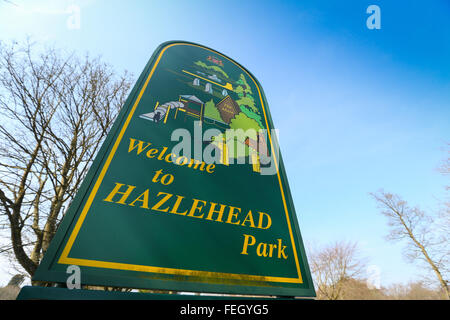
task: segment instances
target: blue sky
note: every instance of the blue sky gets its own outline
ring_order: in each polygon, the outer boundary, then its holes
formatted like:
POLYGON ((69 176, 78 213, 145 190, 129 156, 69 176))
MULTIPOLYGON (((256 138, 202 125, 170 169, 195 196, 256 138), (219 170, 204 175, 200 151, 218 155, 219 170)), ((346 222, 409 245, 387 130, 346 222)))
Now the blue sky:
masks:
MULTIPOLYGON (((100 55, 119 71, 127 69, 137 78, 156 47, 166 40, 186 40, 206 45, 233 58, 245 66, 258 78, 264 89, 276 127, 280 129, 280 143, 303 237, 306 243, 327 243, 343 239, 359 242, 364 253, 381 271, 381 284, 416 280, 424 271, 407 263, 401 255, 403 245, 389 243, 383 238, 388 232, 387 223, 368 194, 381 188, 401 195, 412 204, 427 210, 435 210, 444 193, 445 179, 435 170, 445 156, 444 148, 450 137, 450 26, 448 22, 450 3, 446 1, 286 1, 282 3, 258 1, 138 1, 96 0, 74 1, 11 0, 15 5, 0 0, 0 40, 23 40, 27 34, 36 42, 76 51, 80 54, 100 55), (369 30, 366 26, 366 8, 373 3, 381 8, 381 30, 369 30), (80 8, 80 29, 69 29, 67 8, 74 3, 80 8)), ((0 277, 0 286, 10 278, 3 273, 0 277)))

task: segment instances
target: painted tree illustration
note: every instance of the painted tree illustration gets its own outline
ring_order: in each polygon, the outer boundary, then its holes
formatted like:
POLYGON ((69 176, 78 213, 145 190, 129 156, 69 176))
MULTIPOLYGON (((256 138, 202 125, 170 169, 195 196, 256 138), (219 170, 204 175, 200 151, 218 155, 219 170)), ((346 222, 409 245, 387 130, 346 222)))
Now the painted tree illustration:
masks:
POLYGON ((230 128, 235 130, 235 134, 233 142, 235 153, 230 155, 236 158, 248 156, 250 151, 248 147, 245 144, 245 139, 249 138, 256 141, 259 130, 261 129, 259 125, 255 120, 248 117, 248 116, 241 112, 236 117, 232 119, 230 124, 230 128), (244 145, 244 148, 239 148, 238 145, 244 145))
POLYGON ((242 105, 240 105, 240 108, 243 113, 248 117, 256 121, 261 129, 264 128, 262 121, 262 119, 261 115, 258 114, 249 109, 242 105))
POLYGON ((259 111, 255 104, 255 100, 253 96, 252 95, 253 93, 250 86, 248 84, 244 75, 242 74, 241 73, 239 78, 236 82, 236 87, 234 90, 237 94, 239 98, 236 102, 241 108, 242 109, 244 108, 251 111, 256 114, 259 114, 259 111))
POLYGON ((245 74, 240 74, 240 76, 236 83, 239 86, 237 87, 241 87, 240 92, 240 93, 237 92, 239 96, 240 97, 244 97, 248 95, 251 95, 252 93, 251 87, 248 84, 244 75, 245 74))
POLYGON ((250 118, 243 113, 241 111, 236 117, 232 119, 230 124, 230 128, 235 130, 240 129, 246 131, 250 129, 255 132, 255 136, 252 136, 252 138, 256 139, 256 133, 261 129, 257 122, 253 119, 250 118))
POLYGON ((216 72, 223 76, 224 78, 228 79, 229 77, 227 73, 221 68, 219 66, 209 65, 201 61, 196 61, 194 64, 207 70, 216 72))
POLYGON ((209 100, 211 101, 206 102, 205 106, 205 110, 204 115, 205 117, 220 121, 224 121, 223 120, 221 117, 219 112, 215 106, 213 99, 209 100))

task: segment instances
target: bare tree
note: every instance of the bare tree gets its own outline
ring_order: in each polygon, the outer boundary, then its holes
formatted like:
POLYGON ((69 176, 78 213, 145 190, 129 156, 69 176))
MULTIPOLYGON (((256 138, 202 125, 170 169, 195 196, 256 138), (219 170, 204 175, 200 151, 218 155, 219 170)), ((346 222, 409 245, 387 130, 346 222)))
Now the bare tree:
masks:
POLYGON ((12 255, 16 261, 29 275, 33 275, 57 228, 66 208, 73 198, 87 172, 91 163, 127 96, 131 83, 129 74, 117 75, 110 66, 104 63, 98 58, 93 59, 88 56, 79 59, 75 54, 64 54, 52 48, 38 49, 28 42, 24 45, 0 43, 0 224, 3 230, 9 233, 9 243, 0 247, 0 252, 12 255))
POLYGON ((367 283, 367 279, 356 279, 350 278, 343 281, 343 291, 341 299, 346 300, 384 300, 388 298, 382 287, 378 288, 371 286, 369 287, 367 283))
POLYGON ((417 282, 413 282, 406 284, 392 284, 388 287, 384 289, 387 299, 398 300, 438 300, 443 298, 442 294, 439 290, 435 290, 426 286, 423 282, 419 281, 417 282))
POLYGON ((378 204, 381 209, 382 214, 386 216, 391 230, 388 236, 388 240, 394 241, 405 240, 407 244, 405 255, 412 261, 420 261, 424 263, 434 272, 447 298, 450 298, 448 285, 449 269, 450 244, 448 240, 448 234, 440 232, 444 229, 442 223, 445 225, 445 220, 435 218, 416 207, 411 207, 397 195, 382 191, 371 194, 378 204))
POLYGON ((318 299, 326 299, 331 300, 344 299, 346 286, 352 280, 361 279, 364 273, 366 266, 366 259, 362 257, 359 251, 357 243, 349 242, 337 242, 322 248, 313 249, 309 257, 310 266, 312 271, 318 299))
MULTIPOLYGON (((445 201, 439 213, 439 217, 440 223, 438 224, 441 230, 442 235, 446 236, 448 245, 450 242, 450 196, 448 192, 450 192, 450 185, 446 186, 447 193, 445 201)), ((439 168, 440 173, 445 176, 450 176, 450 142, 446 146, 447 148, 446 153, 447 151, 447 156, 439 168)), ((447 272, 450 272, 448 269, 447 268, 447 272)), ((450 268, 450 266, 447 267, 450 268)))
MULTIPOLYGON (((447 151, 446 151, 448 155, 442 163, 440 167, 439 166, 439 171, 444 175, 450 175, 450 143, 448 143, 447 146, 447 151)), ((449 188, 450 188, 450 187, 446 187, 449 188)))

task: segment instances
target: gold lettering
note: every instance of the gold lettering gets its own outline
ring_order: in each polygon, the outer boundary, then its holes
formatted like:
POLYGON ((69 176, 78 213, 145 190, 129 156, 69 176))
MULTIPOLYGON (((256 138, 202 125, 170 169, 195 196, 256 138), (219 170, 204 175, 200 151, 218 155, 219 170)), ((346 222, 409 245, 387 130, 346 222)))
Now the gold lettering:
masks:
POLYGON ((109 195, 102 201, 111 202, 115 202, 111 199, 117 194, 122 194, 122 195, 121 199, 117 202, 115 203, 122 204, 126 204, 125 202, 128 197, 131 193, 136 187, 134 186, 129 185, 126 191, 124 192, 119 191, 124 184, 118 183, 116 183, 116 185, 109 195))
POLYGON ((287 254, 283 251, 285 250, 287 246, 282 246, 282 239, 277 239, 278 243, 278 258, 282 258, 287 259, 287 254))
POLYGON ((167 150, 167 147, 164 147, 157 159, 159 160, 163 160, 164 155, 167 150))
POLYGON ((130 137, 130 142, 128 151, 129 153, 133 150, 137 148, 137 155, 138 155, 152 144, 148 142, 145 147, 143 147, 144 141, 138 140, 131 138, 130 137), (139 141, 137 145, 136 146, 135 141, 139 141))
POLYGON ((160 192, 156 195, 158 196, 162 194, 166 195, 157 203, 150 209, 163 212, 168 212, 169 208, 170 207, 168 207, 164 209, 160 209, 160 208, 166 201, 172 197, 172 194, 163 192, 160 192))
POLYGON ((241 209, 236 207, 230 206, 228 207, 230 208, 229 210, 228 217, 226 222, 232 224, 239 224, 240 222, 240 220, 236 221, 237 222, 232 222, 233 218, 237 218, 238 215, 241 211, 241 209), (239 212, 235 213, 234 212, 235 210, 239 212))
POLYGON ((206 201, 195 199, 193 199, 193 204, 190 211, 188 215, 189 216, 197 218, 201 218, 205 215, 204 214, 203 212, 200 216, 195 216, 195 212, 198 210, 200 213, 203 208, 203 206, 198 206, 198 203, 201 202, 204 204, 202 205, 206 205, 206 201))
POLYGON ((173 154, 167 154, 165 158, 165 161, 168 163, 172 163, 173 159, 170 158, 174 158, 175 155, 173 154))
POLYGON ((207 165, 204 161, 200 161, 195 159, 190 159, 185 156, 181 156, 179 157, 175 154, 168 154, 168 147, 162 147, 162 149, 154 148, 149 148, 152 144, 152 143, 139 140, 139 139, 130 138, 130 141, 128 151, 130 153, 135 150, 137 156, 144 152, 147 158, 152 159, 154 158, 158 160, 163 161, 181 166, 186 166, 195 170, 204 171, 210 173, 214 173, 215 168, 215 164, 212 163, 207 165))
POLYGON ((218 216, 216 220, 215 221, 219 222, 223 222, 222 219, 224 211, 226 207, 226 205, 221 204, 219 210, 214 210, 217 203, 211 202, 210 201, 211 206, 207 216, 206 219, 209 220, 213 220, 212 217, 212 216, 214 213, 218 213, 218 216))
POLYGON ((262 242, 258 244, 257 249, 257 255, 260 256, 267 257, 267 243, 264 243, 262 242), (260 249, 263 248, 262 250, 260 249))
POLYGON ((248 250, 248 246, 253 246, 256 242, 255 236, 249 235, 244 234, 244 241, 243 248, 240 254, 248 255, 247 248, 248 250))
POLYGON ((259 212, 259 216, 258 227, 256 228, 262 229, 266 229, 270 228, 270 227, 272 223, 271 217, 267 213, 261 212, 259 212), (268 217, 267 218, 267 224, 264 228, 263 225, 264 216, 268 217))
POLYGON ((178 158, 177 157, 176 164, 182 166, 189 162, 188 158, 184 156, 182 156, 178 158))
POLYGON ((255 227, 253 216, 251 211, 250 209, 247 215, 242 223, 242 226, 246 226, 245 225, 248 220, 250 222, 250 226, 249 227, 255 228, 256 226, 255 227))
POLYGON ((175 203, 170 212, 171 213, 185 216, 187 212, 187 210, 184 212, 177 212, 177 208, 178 209, 181 202, 184 197, 177 195, 177 199, 175 203))
POLYGON ((209 173, 213 173, 215 168, 215 164, 211 163, 212 164, 208 164, 206 167, 206 171, 209 173))
POLYGON ((278 247, 277 246, 276 244, 269 244, 269 257, 272 257, 273 253, 273 250, 278 247))
POLYGON ((200 161, 195 159, 191 159, 189 164, 188 163, 188 167, 191 168, 194 163, 195 163, 194 169, 196 169, 200 166, 199 170, 204 171, 205 162, 200 162, 200 161))
POLYGON ((133 206, 134 206, 134 203, 138 201, 142 202, 142 206, 139 206, 142 208, 149 209, 148 205, 149 193, 149 189, 147 189, 137 198, 131 203, 128 205, 133 206), (140 198, 143 197, 143 199, 140 198))
POLYGON ((158 149, 151 149, 147 151, 146 156, 149 158, 154 158, 157 153, 158 153, 158 149))

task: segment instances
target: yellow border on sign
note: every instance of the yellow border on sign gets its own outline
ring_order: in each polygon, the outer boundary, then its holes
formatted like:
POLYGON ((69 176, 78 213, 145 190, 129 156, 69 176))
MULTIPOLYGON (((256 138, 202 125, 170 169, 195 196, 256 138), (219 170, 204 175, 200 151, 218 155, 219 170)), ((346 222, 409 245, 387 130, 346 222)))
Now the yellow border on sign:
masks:
POLYGON ((293 283, 303 283, 294 239, 285 197, 282 185, 276 158, 274 158, 284 207, 292 246, 294 254, 296 267, 298 274, 298 278, 277 277, 269 276, 250 275, 214 272, 180 269, 138 265, 84 259, 72 258, 68 257, 70 251, 85 219, 93 201, 125 132, 155 70, 160 61, 162 56, 167 49, 173 46, 182 45, 193 46, 208 50, 225 58, 243 70, 252 80, 257 88, 263 111, 273 156, 276 157, 271 137, 266 113, 263 101, 259 87, 254 78, 248 72, 235 62, 216 51, 198 45, 186 43, 174 43, 167 46, 162 49, 131 110, 123 125, 94 186, 80 215, 65 247, 58 261, 59 264, 72 264, 82 266, 135 271, 158 273, 165 274, 216 278, 236 280, 293 283))

